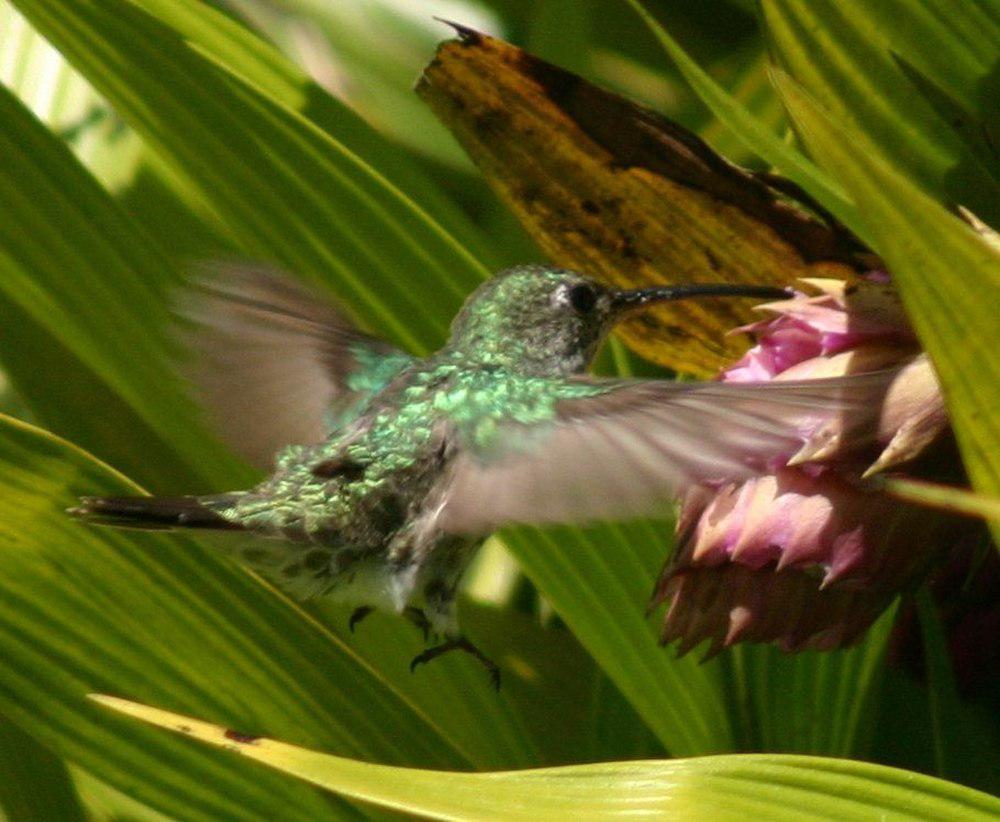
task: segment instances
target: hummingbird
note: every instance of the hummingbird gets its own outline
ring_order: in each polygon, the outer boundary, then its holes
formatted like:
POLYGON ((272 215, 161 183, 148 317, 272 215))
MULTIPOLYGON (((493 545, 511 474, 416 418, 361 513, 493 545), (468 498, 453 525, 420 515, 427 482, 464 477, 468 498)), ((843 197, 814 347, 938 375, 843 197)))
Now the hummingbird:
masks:
POLYGON ((428 357, 418 358, 354 327, 343 312, 286 276, 259 266, 222 266, 197 284, 201 297, 188 312, 203 365, 194 379, 231 443, 257 463, 271 462, 271 475, 251 489, 177 497, 83 497, 71 513, 95 524, 146 529, 196 529, 230 533, 229 553, 297 598, 328 597, 354 606, 350 627, 376 608, 405 616, 438 640, 413 659, 410 670, 444 653, 461 649, 480 660, 498 687, 499 668, 461 633, 456 616, 456 593, 463 573, 486 536, 506 524, 584 523, 656 513, 692 484, 741 480, 766 470, 771 460, 801 448, 808 428, 842 409, 852 378, 743 384, 593 377, 585 373, 606 336, 621 319, 665 301, 713 297, 788 299, 791 291, 767 286, 700 283, 617 290, 574 271, 537 265, 513 267, 486 281, 470 295, 452 322, 446 345, 428 357))

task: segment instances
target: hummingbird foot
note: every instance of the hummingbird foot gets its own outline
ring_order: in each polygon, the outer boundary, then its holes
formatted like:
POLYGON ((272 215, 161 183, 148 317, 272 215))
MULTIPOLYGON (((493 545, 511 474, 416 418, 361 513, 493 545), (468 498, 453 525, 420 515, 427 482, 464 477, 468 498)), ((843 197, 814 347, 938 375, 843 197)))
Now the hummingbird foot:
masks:
POLYGON ((414 606, 408 606, 403 612, 403 617, 421 631, 425 644, 431 636, 431 623, 422 609, 414 606))
POLYGON ((413 673, 419 665, 424 664, 444 654, 454 650, 460 650, 469 654, 478 660, 486 670, 495 690, 499 692, 501 673, 499 667, 465 637, 455 637, 441 644, 427 649, 413 659, 410 664, 410 669, 413 673))
POLYGON ((359 606, 351 614, 348 621, 348 625, 349 631, 353 634, 357 625, 374 611, 376 609, 371 606, 359 606))

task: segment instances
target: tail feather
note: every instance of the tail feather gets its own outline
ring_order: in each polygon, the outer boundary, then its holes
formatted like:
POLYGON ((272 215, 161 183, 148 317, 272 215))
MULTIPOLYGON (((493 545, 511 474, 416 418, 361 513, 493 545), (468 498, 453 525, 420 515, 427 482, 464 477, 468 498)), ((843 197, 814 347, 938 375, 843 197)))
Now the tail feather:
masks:
POLYGON ((69 513, 93 524, 145 530, 166 530, 174 528, 189 528, 219 530, 242 530, 241 526, 225 519, 205 503, 210 500, 219 503, 223 501, 220 497, 179 496, 175 497, 82 497, 77 507, 69 509, 69 513))

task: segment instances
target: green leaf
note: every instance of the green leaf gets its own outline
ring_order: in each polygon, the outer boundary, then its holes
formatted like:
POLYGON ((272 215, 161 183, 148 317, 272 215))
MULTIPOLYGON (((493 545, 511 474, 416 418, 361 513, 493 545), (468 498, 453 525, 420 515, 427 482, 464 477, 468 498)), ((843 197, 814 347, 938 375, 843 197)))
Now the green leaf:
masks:
POLYGON ((888 166, 863 137, 840 126, 788 76, 778 72, 774 78, 808 146, 851 192, 875 242, 874 248, 887 262, 908 313, 940 376, 962 454, 974 487, 982 494, 996 496, 1000 491, 1000 417, 995 413, 1000 404, 1000 326, 997 322, 996 304, 989 296, 1000 293, 1000 250, 888 166))
POLYGON ((63 512, 82 493, 135 493, 136 487, 74 447, 23 423, 0 418, 0 614, 0 712, 58 754, 163 813, 184 819, 230 817, 235 796, 248 818, 319 818, 330 810, 314 792, 279 777, 248 770, 242 762, 208 756, 180 740, 165 740, 112 720, 83 697, 95 689, 168 705, 307 744, 379 761, 468 767, 475 759, 446 739, 430 719, 314 620, 253 577, 190 538, 86 527, 63 512))
POLYGON ((1000 38, 1000 20, 986 7, 969 2, 957 7, 948 0, 922 0, 918 4, 901 0, 883 0, 883 2, 851 7, 848 11, 856 22, 870 31, 880 32, 895 53, 902 56, 926 77, 968 109, 984 115, 991 111, 996 114, 995 100, 989 96, 989 86, 985 81, 988 74, 996 68, 1000 38))
MULTIPOLYGON (((800 3, 787 0, 764 0, 760 6, 777 61, 843 128, 860 136, 885 165, 937 198, 962 203, 993 223, 1000 215, 1000 185, 995 177, 996 165, 983 166, 915 85, 908 81, 892 53, 918 60, 925 71, 931 71, 965 100, 973 104, 977 86, 1000 59, 1000 38, 983 43, 987 18, 971 4, 890 0, 875 4, 800 3)), ((989 105, 995 110, 995 96, 989 105)))
MULTIPOLYGON (((181 34, 195 49, 219 62, 280 103, 297 111, 322 129, 347 150, 374 168, 423 210, 434 217, 474 256, 494 267, 496 252, 467 214, 392 141, 383 136, 353 110, 328 93, 270 45, 231 17, 199 0, 132 0, 139 6, 181 34)), ((371 43, 364 36, 345 30, 343 36, 359 56, 372 59, 371 43)), ((409 87, 419 67, 415 65, 402 78, 395 95, 411 97, 412 109, 430 119, 420 108, 409 87)), ((288 14, 277 14, 267 32, 274 38, 289 22, 288 14)), ((422 131, 411 118, 404 120, 407 132, 422 131)), ((301 18, 292 18, 292 27, 301 26, 301 18)), ((312 8, 313 13, 322 14, 323 10, 312 8)))
MULTIPOLYGON (((768 73, 769 61, 765 51, 759 50, 747 56, 738 72, 727 84, 734 105, 742 105, 750 116, 756 119, 762 127, 779 136, 788 132, 788 121, 779 97, 771 85, 768 73)), ((741 165, 759 163, 759 159, 748 148, 745 138, 735 133, 716 117, 712 117, 706 125, 699 129, 699 134, 721 155, 741 165)))
MULTIPOLYGON (((941 738, 934 733, 935 719, 931 714, 934 699, 929 692, 928 683, 915 680, 914 675, 892 665, 886 672, 869 755, 877 761, 890 762, 898 767, 934 774, 938 765, 936 748, 941 738)), ((995 708, 987 685, 977 700, 962 699, 957 705, 951 702, 946 716, 941 717, 945 733, 945 754, 954 780, 994 795, 1000 795, 1000 774, 995 766, 1000 735, 995 708)))
POLYGON ((966 102, 951 95, 951 91, 938 84, 938 78, 931 79, 902 56, 893 54, 894 60, 910 82, 916 87, 942 120, 948 123, 978 163, 986 169, 996 165, 999 155, 996 147, 997 139, 1000 134, 1000 118, 992 111, 980 114, 966 107, 966 102))
POLYGON ((89 773, 73 765, 71 772, 77 792, 91 822, 172 822, 171 818, 159 812, 101 781, 89 773))
POLYGON ((154 151, 194 188, 251 256, 270 258, 315 281, 336 282, 340 293, 366 322, 416 351, 441 341, 450 315, 466 292, 485 275, 479 263, 414 203, 350 150, 296 112, 216 62, 157 19, 126 0, 89 0, 54 4, 37 0, 17 0, 18 9, 100 90, 154 151), (409 282, 416 278, 438 293, 433 305, 415 296, 409 282))
POLYGON ((347 628, 350 608, 320 602, 311 607, 352 649, 378 669, 389 683, 429 717, 443 734, 457 743, 482 768, 517 767, 585 761, 587 692, 597 673, 596 665, 564 627, 543 628, 528 615, 462 600, 459 613, 463 633, 501 666, 502 687, 495 692, 481 663, 464 654, 449 654, 411 674, 407 663, 426 646, 414 626, 394 615, 374 613, 359 624, 352 634, 347 628))
POLYGON ((950 760, 961 743, 955 734, 958 729, 955 719, 959 712, 959 700, 946 639, 940 617, 930 592, 925 587, 917 593, 916 601, 921 633, 923 641, 924 661, 927 679, 927 688, 935 764, 935 773, 945 779, 955 773, 955 763, 950 760))
POLYGON ((606 674, 593 679, 589 701, 589 711, 587 719, 587 747, 583 749, 577 761, 590 762, 664 757, 666 751, 649 728, 638 719, 633 708, 606 674))
POLYGON ((4 0, 0 0, 0 84, 6 85, 40 119, 67 142, 81 161, 108 189, 117 190, 132 181, 141 154, 141 143, 133 132, 125 128, 107 104, 65 60, 28 25, 27 21, 4 0))
POLYGON ((86 818, 65 763, 9 721, 0 718, 0 817, 18 822, 58 820, 68 822, 82 821, 86 818))
POLYGON ((732 750, 733 730, 726 709, 719 663, 700 664, 691 656, 675 660, 674 654, 659 645, 655 623, 644 612, 657 573, 669 548, 673 528, 665 522, 639 522, 580 530, 560 527, 541 531, 522 528, 503 531, 503 539, 530 579, 534 582, 669 752, 678 756, 732 750))
POLYGON ((525 50, 578 75, 588 75, 592 67, 593 57, 591 46, 597 21, 597 3, 593 0, 542 0, 532 6, 529 19, 530 27, 525 50))
POLYGON ((1000 813, 1000 799, 938 779, 876 765, 842 760, 773 755, 722 756, 683 760, 604 763, 561 768, 473 774, 395 768, 344 759, 268 739, 243 736, 205 722, 109 696, 91 697, 104 706, 293 774, 322 787, 398 811, 439 819, 490 818, 501 809, 504 819, 564 818, 603 819, 620 814, 683 818, 800 820, 805 819, 990 819, 1000 813))
POLYGON ((4 88, 0 87, 0 155, 0 197, 7 206, 0 228, 0 305, 7 320, 0 327, 0 360, 36 418, 160 488, 195 486, 240 476, 236 463, 197 421, 197 409, 167 365, 172 349, 166 331, 169 319, 164 292, 177 279, 162 251, 135 225, 62 144, 36 120, 4 88))
POLYGON ((694 91, 716 117, 752 150, 780 170, 809 193, 843 224, 860 236, 862 227, 851 203, 837 183, 800 152, 786 142, 730 95, 690 58, 684 50, 643 6, 639 0, 625 0, 643 20, 674 62, 694 91))
POLYGON ((725 658, 734 693, 735 708, 744 722, 745 749, 833 756, 857 756, 865 753, 869 739, 870 720, 877 705, 885 653, 897 610, 893 607, 876 622, 856 647, 828 652, 811 651, 790 655, 770 646, 738 646, 731 649, 725 658))
MULTIPOLYGON (((238 6, 241 15, 315 77, 337 86, 336 92, 380 132, 454 171, 470 172, 469 162, 442 128, 412 94, 413 78, 418 74, 426 54, 432 51, 445 28, 429 7, 423 14, 419 8, 407 15, 405 7, 379 3, 358 4, 318 3, 313 0, 282 0, 280 6, 268 1, 244 0, 238 6), (340 75, 348 75, 348 82, 339 82, 340 75)), ((460 13, 465 23, 491 31, 501 23, 483 8, 467 3, 460 13)))

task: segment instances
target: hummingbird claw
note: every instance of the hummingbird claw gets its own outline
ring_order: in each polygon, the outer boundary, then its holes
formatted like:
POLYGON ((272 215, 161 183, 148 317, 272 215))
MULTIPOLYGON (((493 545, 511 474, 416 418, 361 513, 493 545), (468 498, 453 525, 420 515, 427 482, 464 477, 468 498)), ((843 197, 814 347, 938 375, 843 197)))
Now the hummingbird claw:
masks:
POLYGON ((360 606, 353 611, 350 616, 348 622, 348 626, 350 633, 354 634, 357 623, 358 624, 375 610, 372 606, 360 606))
POLYGON ((403 616, 421 631, 425 644, 431 636, 431 624, 424 611, 414 606, 409 606, 403 611, 403 616))
POLYGON ((413 658, 410 664, 411 673, 415 672, 417 667, 453 650, 460 650, 469 654, 478 660, 486 670, 490 678, 491 683, 495 691, 500 692, 501 672, 499 666, 487 657, 464 636, 450 639, 439 645, 427 649, 413 658))

